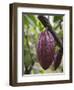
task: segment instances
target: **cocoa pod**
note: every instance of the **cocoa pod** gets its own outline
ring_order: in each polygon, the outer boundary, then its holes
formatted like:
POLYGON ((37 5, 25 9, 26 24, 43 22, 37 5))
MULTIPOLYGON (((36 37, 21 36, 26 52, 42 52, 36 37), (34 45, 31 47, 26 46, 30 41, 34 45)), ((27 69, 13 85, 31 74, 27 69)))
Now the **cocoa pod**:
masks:
POLYGON ((54 66, 55 70, 58 68, 61 62, 63 53, 63 49, 61 49, 63 48, 59 49, 57 53, 55 53, 54 58, 54 66))
POLYGON ((37 54, 39 62, 43 69, 45 69, 49 68, 49 67, 52 63, 54 59, 55 49, 55 42, 54 38, 50 32, 46 30, 44 32, 40 32, 42 33, 40 34, 38 43, 37 48, 37 54))

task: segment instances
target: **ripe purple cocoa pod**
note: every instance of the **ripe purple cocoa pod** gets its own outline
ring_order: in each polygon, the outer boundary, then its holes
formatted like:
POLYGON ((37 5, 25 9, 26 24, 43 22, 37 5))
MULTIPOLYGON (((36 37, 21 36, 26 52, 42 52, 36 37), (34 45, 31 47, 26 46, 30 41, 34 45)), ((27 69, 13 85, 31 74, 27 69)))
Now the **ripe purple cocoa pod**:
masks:
POLYGON ((37 54, 39 62, 43 69, 45 69, 45 70, 49 68, 49 67, 52 63, 54 59, 55 49, 55 41, 53 36, 52 35, 49 31, 45 30, 44 32, 40 32, 42 33, 40 34, 38 43, 37 48, 37 54))
POLYGON ((61 49, 63 48, 59 49, 57 53, 55 53, 54 58, 54 66, 55 70, 58 68, 61 62, 63 53, 63 49, 61 49))

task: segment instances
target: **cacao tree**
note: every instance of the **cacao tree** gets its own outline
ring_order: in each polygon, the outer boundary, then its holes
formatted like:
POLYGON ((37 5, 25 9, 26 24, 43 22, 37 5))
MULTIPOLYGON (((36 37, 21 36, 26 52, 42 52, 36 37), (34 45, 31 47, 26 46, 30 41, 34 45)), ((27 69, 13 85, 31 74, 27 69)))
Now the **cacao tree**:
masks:
POLYGON ((33 74, 38 73, 45 73, 45 71, 43 71, 49 69, 52 64, 55 70, 58 69, 59 66, 62 60, 63 52, 63 48, 62 44, 63 45, 61 40, 63 37, 62 24, 60 23, 64 20, 62 20, 63 16, 53 16, 53 18, 54 26, 51 26, 49 19, 44 16, 46 15, 37 15, 29 14, 25 14, 24 17, 24 29, 25 27, 24 34, 24 63, 25 71, 24 73, 26 74, 35 73, 33 74), (56 48, 56 46, 60 48, 57 51, 55 50, 56 48), (37 67, 36 63, 39 63, 37 67), (41 67, 39 65, 40 63, 41 67))

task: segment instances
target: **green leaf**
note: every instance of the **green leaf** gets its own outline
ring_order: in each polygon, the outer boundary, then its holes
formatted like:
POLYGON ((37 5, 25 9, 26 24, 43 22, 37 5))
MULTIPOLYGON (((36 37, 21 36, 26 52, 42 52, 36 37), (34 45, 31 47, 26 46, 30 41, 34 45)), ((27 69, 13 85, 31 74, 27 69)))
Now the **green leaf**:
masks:
POLYGON ((29 65, 31 65, 32 61, 31 57, 29 53, 30 52, 24 52, 26 53, 24 57, 24 63, 27 68, 29 65))
POLYGON ((28 14, 28 17, 32 20, 35 25, 37 24, 36 21, 37 23, 36 17, 34 15, 28 14))
POLYGON ((63 31, 60 31, 58 34, 59 38, 63 38, 63 31))
POLYGON ((58 16, 54 16, 53 22, 58 22, 59 20, 63 20, 63 14, 62 16, 60 15, 56 15, 58 16))
POLYGON ((42 74, 44 74, 46 72, 43 70, 38 71, 42 74))
MULTIPOLYGON (((35 26, 36 24, 36 20, 34 16, 32 15, 25 15, 26 20, 27 19, 28 23, 27 24, 30 25, 35 26)), ((26 25, 26 21, 25 22, 26 25)))
POLYGON ((24 24, 26 30, 29 26, 29 22, 27 17, 25 16, 23 18, 24 20, 24 24))

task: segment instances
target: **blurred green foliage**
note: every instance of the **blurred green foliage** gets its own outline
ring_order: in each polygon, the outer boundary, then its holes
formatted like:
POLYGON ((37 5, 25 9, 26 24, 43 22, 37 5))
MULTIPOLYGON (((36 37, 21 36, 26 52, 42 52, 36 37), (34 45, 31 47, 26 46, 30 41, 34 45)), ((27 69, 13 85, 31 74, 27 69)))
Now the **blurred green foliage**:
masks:
MULTIPOLYGON (((37 74, 39 73, 44 74, 44 73, 55 72, 52 70, 52 66, 49 70, 43 70, 39 63, 38 62, 36 52, 37 43, 39 38, 39 34, 46 29, 44 27, 42 24, 37 17, 38 17, 38 15, 30 14, 24 14, 24 19, 23 17, 24 21, 24 69, 25 69, 24 73, 27 74, 31 74, 29 73, 34 74, 38 73, 37 74)), ((55 16, 52 16, 53 28, 57 34, 58 34, 59 38, 63 39, 63 27, 62 29, 63 25, 62 23, 63 21, 63 16, 59 15, 55 16)), ((50 18, 48 19, 51 19, 50 16, 44 15, 50 18)), ((60 70, 59 71, 60 73, 60 70)))

